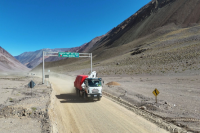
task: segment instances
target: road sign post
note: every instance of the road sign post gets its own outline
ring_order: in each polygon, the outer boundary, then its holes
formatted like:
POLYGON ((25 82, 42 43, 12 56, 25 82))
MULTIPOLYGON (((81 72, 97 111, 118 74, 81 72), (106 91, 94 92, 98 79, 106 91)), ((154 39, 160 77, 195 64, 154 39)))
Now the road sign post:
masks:
POLYGON ((91 58, 91 74, 92 72, 92 53, 90 54, 91 58))
POLYGON ((91 59, 91 74, 92 72, 92 53, 82 53, 68 52, 47 52, 43 51, 43 63, 42 78, 42 83, 44 84, 45 73, 44 75, 45 71, 45 66, 44 57, 47 56, 53 56, 64 57, 73 58, 86 57, 90 57, 91 59))
POLYGON ((156 100, 156 104, 157 102, 157 96, 155 96, 156 100))
POLYGON ((36 84, 31 80, 28 85, 29 88, 31 88, 31 97, 32 95, 32 87, 33 89, 36 84))
POLYGON ((44 84, 44 50, 43 53, 43 64, 42 75, 43 79, 42 83, 44 84))
POLYGON ((152 92, 155 96, 156 102, 157 104, 157 97, 160 92, 157 90, 157 88, 155 88, 155 90, 152 92))
POLYGON ((46 79, 46 81, 48 87, 49 75, 45 75, 45 79, 48 78, 48 82, 46 79))

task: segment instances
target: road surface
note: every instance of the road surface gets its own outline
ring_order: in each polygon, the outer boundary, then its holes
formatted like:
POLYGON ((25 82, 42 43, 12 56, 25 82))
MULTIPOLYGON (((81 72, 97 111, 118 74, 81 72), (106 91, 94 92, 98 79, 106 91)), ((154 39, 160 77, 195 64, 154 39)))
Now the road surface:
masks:
POLYGON ((168 133, 165 130, 160 128, 154 124, 141 117, 112 101, 104 97, 99 101, 94 102, 92 101, 86 102, 81 98, 80 98, 75 95, 75 91, 73 85, 75 77, 67 76, 61 76, 58 75, 49 77, 52 84, 53 89, 51 101, 50 112, 50 117, 52 124, 53 132, 66 133, 168 133))

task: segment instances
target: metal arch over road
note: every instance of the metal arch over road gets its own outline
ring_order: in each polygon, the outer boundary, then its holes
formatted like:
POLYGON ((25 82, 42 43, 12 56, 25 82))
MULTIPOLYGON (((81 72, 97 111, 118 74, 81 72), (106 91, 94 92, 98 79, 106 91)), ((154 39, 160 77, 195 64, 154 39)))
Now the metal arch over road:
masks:
POLYGON ((51 56, 66 57, 70 58, 77 57, 75 58, 84 57, 90 57, 91 59, 91 73, 92 71, 92 53, 81 53, 68 52, 49 52, 43 51, 43 66, 42 77, 43 81, 42 82, 44 85, 44 65, 45 61, 44 63, 44 57, 47 56, 51 56), (69 56, 67 55, 70 53, 70 55, 76 55, 77 53, 77 56, 69 56), (57 53, 57 55, 55 54, 57 53), (66 56, 63 56, 64 55, 66 56))

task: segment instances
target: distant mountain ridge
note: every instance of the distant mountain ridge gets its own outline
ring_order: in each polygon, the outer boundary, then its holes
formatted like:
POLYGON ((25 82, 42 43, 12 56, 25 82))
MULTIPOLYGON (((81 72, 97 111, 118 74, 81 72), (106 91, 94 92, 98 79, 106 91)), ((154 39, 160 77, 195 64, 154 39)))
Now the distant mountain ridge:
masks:
MULTIPOLYGON (((43 51, 50 52, 62 52, 70 50, 72 48, 60 48, 52 49, 47 48, 43 49, 35 51, 29 52, 25 52, 17 56, 14 57, 23 64, 25 65, 29 68, 33 68, 42 62, 42 59, 43 51)), ((44 57, 47 58, 49 57, 44 57)))
POLYGON ((25 66, 22 64, 9 53, 4 49, 0 46, 0 71, 21 71, 28 70, 26 71, 30 70, 25 66))
MULTIPOLYGON (((100 36, 96 37, 89 42, 87 43, 85 43, 79 47, 68 48, 64 48, 48 49, 48 48, 35 51, 29 52, 25 52, 19 55, 20 56, 15 56, 15 58, 21 62, 21 63, 25 65, 29 68, 33 68, 40 64, 42 61, 42 57, 43 51, 52 52, 80 52, 78 53, 82 52, 85 53, 83 52, 88 52, 94 45, 97 42, 103 37, 107 34, 100 36)), ((64 59, 66 59, 66 58, 51 56, 45 56, 45 62, 49 62, 56 61, 64 59)))
MULTIPOLYGON (((85 46, 87 43, 84 44, 79 47, 77 47, 69 48, 68 50, 62 51, 58 51, 61 52, 79 52, 81 48, 85 46)), ((56 61, 60 60, 65 59, 65 58, 53 56, 49 56, 51 57, 47 57, 45 60, 45 62, 49 62, 56 61)))

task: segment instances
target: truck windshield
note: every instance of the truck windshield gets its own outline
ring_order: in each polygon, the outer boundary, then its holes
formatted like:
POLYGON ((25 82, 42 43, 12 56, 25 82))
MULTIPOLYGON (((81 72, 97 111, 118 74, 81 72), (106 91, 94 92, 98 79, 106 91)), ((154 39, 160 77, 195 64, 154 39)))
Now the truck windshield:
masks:
POLYGON ((101 81, 97 80, 88 80, 88 85, 91 87, 98 87, 102 86, 101 81))

